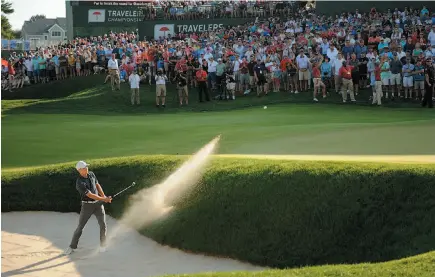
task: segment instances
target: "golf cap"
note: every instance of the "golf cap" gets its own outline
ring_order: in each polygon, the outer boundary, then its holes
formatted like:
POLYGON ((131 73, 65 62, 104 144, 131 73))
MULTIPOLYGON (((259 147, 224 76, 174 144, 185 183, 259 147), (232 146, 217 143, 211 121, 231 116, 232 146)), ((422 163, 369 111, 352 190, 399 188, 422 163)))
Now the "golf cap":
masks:
POLYGON ((78 163, 77 161, 76 168, 77 170, 86 168, 90 165, 88 164, 87 163, 83 161, 79 161, 78 163))

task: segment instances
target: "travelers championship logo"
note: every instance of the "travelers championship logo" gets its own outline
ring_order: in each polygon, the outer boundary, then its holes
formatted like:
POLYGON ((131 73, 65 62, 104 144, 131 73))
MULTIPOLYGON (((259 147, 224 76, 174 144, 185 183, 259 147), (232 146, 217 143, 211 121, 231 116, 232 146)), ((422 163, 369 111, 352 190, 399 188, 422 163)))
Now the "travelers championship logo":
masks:
POLYGON ((103 9, 90 9, 88 12, 88 22, 105 22, 105 10, 103 9))
POLYGON ((154 39, 158 39, 160 37, 167 37, 169 33, 171 36, 174 35, 174 24, 156 24, 154 28, 154 39))

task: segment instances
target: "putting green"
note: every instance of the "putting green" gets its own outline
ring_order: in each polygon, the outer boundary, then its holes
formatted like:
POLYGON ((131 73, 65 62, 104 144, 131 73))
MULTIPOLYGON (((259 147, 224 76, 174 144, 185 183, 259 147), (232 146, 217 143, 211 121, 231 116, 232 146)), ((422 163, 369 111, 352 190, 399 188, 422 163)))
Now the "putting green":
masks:
POLYGON ((329 105, 303 105, 285 104, 269 106, 267 110, 257 107, 241 110, 214 112, 191 112, 164 114, 130 115, 98 115, 58 113, 54 114, 26 113, 8 115, 2 118, 2 168, 36 166, 75 160, 148 154, 191 154, 218 134, 223 134, 217 154, 294 155, 320 155, 349 156, 376 155, 428 155, 435 154, 435 148, 426 145, 435 141, 435 116, 432 111, 421 109, 383 109, 329 105))

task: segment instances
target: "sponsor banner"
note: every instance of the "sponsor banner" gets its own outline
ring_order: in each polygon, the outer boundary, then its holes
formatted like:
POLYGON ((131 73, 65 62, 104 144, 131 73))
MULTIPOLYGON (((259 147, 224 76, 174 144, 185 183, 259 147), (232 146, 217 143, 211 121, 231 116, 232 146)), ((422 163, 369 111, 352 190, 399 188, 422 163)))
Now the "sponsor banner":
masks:
POLYGON ((209 24, 189 24, 177 25, 177 33, 182 33, 180 32, 189 33, 198 33, 212 31, 225 27, 223 23, 211 23, 209 24))
POLYGON ((127 10, 95 9, 89 9, 88 14, 88 23, 94 23, 117 22, 124 23, 141 22, 143 18, 143 13, 139 10, 127 10))
POLYGON ((85 1, 81 0, 83 1, 70 1, 71 5, 74 6, 91 6, 93 7, 104 6, 105 9, 107 6, 122 7, 144 6, 148 6, 151 2, 149 0, 141 1, 89 1, 85 1))
POLYGON ((173 24, 156 24, 154 27, 154 38, 157 39, 160 37, 167 37, 168 34, 174 35, 175 25, 173 24))
POLYGON ((199 33, 213 31, 220 29, 224 27, 224 23, 215 23, 213 24, 160 24, 156 24, 154 27, 154 39, 159 39, 159 37, 167 37, 168 34, 172 35, 183 32, 184 33, 199 33))
POLYGON ((218 30, 218 29, 225 28, 228 26, 232 26, 241 25, 246 23, 252 21, 252 19, 213 19, 209 20, 191 20, 169 21, 143 21, 138 24, 139 35, 142 39, 145 35, 148 39, 152 38, 157 39, 160 37, 167 37, 169 33, 171 36, 177 33, 183 32, 184 33, 200 33, 218 30))
POLYGON ((90 9, 88 12, 88 21, 89 23, 94 22, 105 22, 105 10, 103 9, 90 9))
POLYGON ((73 8, 72 12, 73 24, 74 27, 89 27, 89 23, 92 26, 112 26, 133 25, 137 26, 138 23, 143 21, 143 10, 139 8, 135 7, 130 8, 126 7, 114 7, 102 6, 100 7, 95 6, 91 7, 77 7, 73 8))

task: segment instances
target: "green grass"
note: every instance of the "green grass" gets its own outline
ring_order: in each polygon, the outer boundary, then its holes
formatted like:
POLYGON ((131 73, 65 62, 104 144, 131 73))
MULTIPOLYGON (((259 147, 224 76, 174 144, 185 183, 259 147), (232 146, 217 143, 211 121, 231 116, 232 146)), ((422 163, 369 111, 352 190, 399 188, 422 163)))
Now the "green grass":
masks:
POLYGON ((217 101, 203 105, 197 103, 195 94, 191 92, 191 107, 181 108, 171 101, 165 111, 156 109, 153 105, 153 92, 148 89, 142 92, 144 106, 136 107, 129 106, 129 92, 125 84, 120 92, 112 92, 109 87, 101 85, 101 75, 82 79, 95 86, 91 88, 77 92, 71 86, 69 91, 61 92, 69 96, 53 99, 33 100, 2 100, 2 137, 2 168, 7 168, 43 165, 80 159, 114 157, 145 154, 190 154, 217 135, 223 134, 219 150, 220 154, 251 154, 380 155, 384 154, 399 155, 435 154, 435 148, 428 148, 421 140, 435 141, 435 114, 432 110, 419 108, 417 104, 404 103, 382 108, 349 104, 345 105, 337 104, 338 99, 335 95, 324 104, 312 104, 308 95, 288 96, 284 92, 261 98, 253 97, 241 97, 234 101, 217 101), (267 110, 262 109, 263 105, 269 105, 267 110))
POLYGON ((420 255, 395 261, 373 264, 363 263, 365 264, 351 265, 336 265, 312 267, 306 267, 298 269, 284 270, 268 270, 260 272, 240 272, 218 273, 210 273, 182 275, 169 275, 166 277, 183 277, 187 276, 196 277, 277 277, 399 277, 432 277, 435 270, 435 252, 432 252, 420 255))

